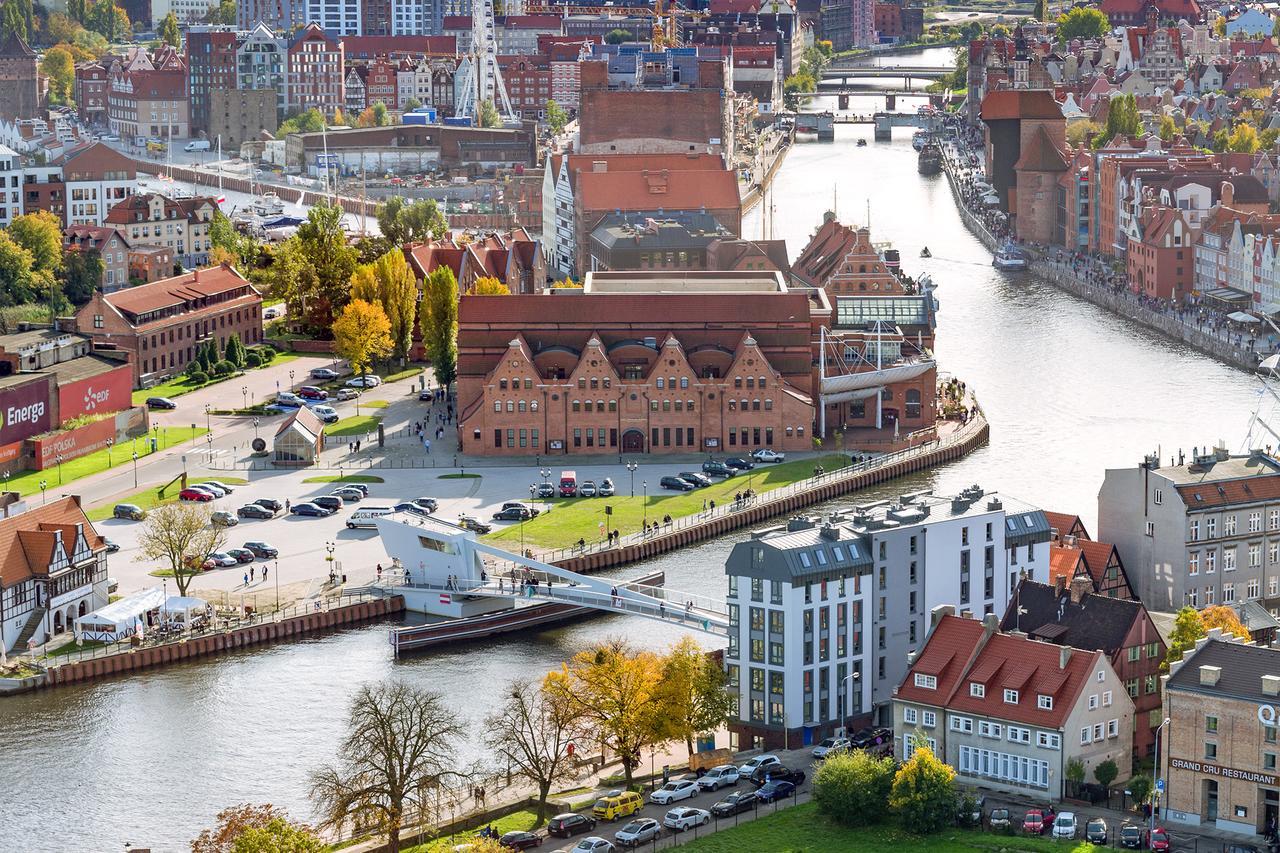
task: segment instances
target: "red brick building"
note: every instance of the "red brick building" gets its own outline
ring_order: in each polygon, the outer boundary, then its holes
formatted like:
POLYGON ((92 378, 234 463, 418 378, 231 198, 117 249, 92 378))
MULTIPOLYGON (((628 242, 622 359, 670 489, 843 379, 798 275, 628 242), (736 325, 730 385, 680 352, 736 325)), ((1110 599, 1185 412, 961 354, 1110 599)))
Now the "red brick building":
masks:
POLYGON ((902 24, 901 7, 894 3, 875 3, 874 8, 874 27, 879 38, 884 39, 894 39, 902 36, 902 24))
POLYGON ((453 272, 461 294, 470 292, 479 278, 496 278, 514 294, 532 294, 546 284, 546 265, 540 241, 530 236, 524 228, 517 228, 506 234, 491 232, 469 240, 456 240, 448 233, 441 240, 407 245, 404 251, 419 283, 440 265, 449 267, 453 272))
POLYGON ((364 80, 365 86, 365 107, 371 107, 376 103, 381 102, 390 110, 394 111, 398 102, 398 87, 397 83, 398 69, 398 64, 394 64, 384 59, 376 60, 369 64, 364 80))
POLYGON ((228 265, 200 270, 107 294, 98 293, 76 313, 76 330, 92 338, 97 349, 116 349, 132 353, 135 384, 179 374, 206 340, 213 339, 221 352, 229 335, 237 335, 246 346, 262 341, 261 294, 245 279, 228 265))
POLYGON ((332 115, 333 110, 344 105, 345 61, 342 41, 331 37, 318 24, 312 23, 297 33, 287 48, 287 107, 304 111, 315 108, 332 115))
POLYGON ((1142 216, 1131 222, 1128 238, 1126 263, 1130 290, 1148 297, 1182 304, 1194 289, 1195 267, 1195 229, 1187 222, 1183 212, 1175 208, 1160 206, 1150 206, 1144 210, 1142 216))
POLYGON ((522 118, 532 120, 545 119, 546 102, 552 98, 552 75, 550 62, 544 54, 499 56, 497 60, 513 106, 522 118))
POLYGON ((589 274, 584 289, 529 296, 464 296, 459 307, 459 443, 463 452, 484 455, 560 455, 685 452, 746 453, 761 447, 797 450, 810 448, 812 427, 810 309, 821 294, 788 291, 778 273, 684 273, 675 293, 662 273, 589 274))
POLYGON ((78 112, 87 125, 107 125, 109 72, 99 61, 77 65, 75 72, 74 96, 78 112))

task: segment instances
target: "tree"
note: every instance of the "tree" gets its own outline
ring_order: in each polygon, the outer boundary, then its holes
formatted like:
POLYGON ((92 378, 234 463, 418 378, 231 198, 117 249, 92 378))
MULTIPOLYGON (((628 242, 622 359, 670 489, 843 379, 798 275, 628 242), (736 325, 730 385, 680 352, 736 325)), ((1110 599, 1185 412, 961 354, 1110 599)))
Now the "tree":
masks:
POLYGON ((388 321, 393 355, 402 361, 407 359, 412 343, 413 326, 416 313, 418 292, 414 274, 399 249, 390 249, 372 263, 360 267, 352 278, 351 297, 380 305, 388 321))
POLYGON ((409 202, 399 196, 394 196, 377 206, 375 216, 383 236, 396 247, 407 243, 440 238, 447 229, 448 225, 435 200, 428 199, 409 202))
POLYGON ((217 816, 217 826, 204 830, 191 844, 191 853, 321 853, 328 848, 307 826, 292 822, 285 811, 270 804, 240 804, 222 810, 217 816))
POLYGON ((253 268, 258 254, 258 244, 253 238, 238 231, 230 220, 219 210, 215 210, 208 231, 209 242, 212 247, 223 250, 235 266, 242 268, 253 268))
POLYGON ((404 111, 409 112, 421 108, 423 105, 421 101, 415 97, 411 97, 404 103, 404 111))
POLYGON ((99 252, 93 248, 84 250, 68 250, 65 254, 61 280, 61 290, 65 297, 75 306, 83 305, 91 299, 94 291, 101 283, 104 271, 104 265, 99 252))
POLYGON ((912 755, 895 774, 888 803, 901 816, 904 828, 922 835, 935 832, 955 822, 956 800, 954 785, 955 771, 937 759, 921 734, 916 734, 914 739, 912 755))
POLYGON ((1086 145, 1090 135, 1096 136, 1102 132, 1101 126, 1091 120, 1077 120, 1068 125, 1066 133, 1067 142, 1074 148, 1079 148, 1086 145))
POLYGON ((587 732, 580 715, 566 697, 536 682, 520 678, 512 683, 500 708, 486 719, 485 725, 490 741, 513 774, 524 779, 537 788, 536 822, 540 826, 546 818, 546 802, 552 786, 575 779, 577 774, 576 764, 569 752, 575 741, 584 739, 587 732))
POLYGON ((1089 8, 1077 7, 1059 16, 1057 33, 1060 40, 1067 42, 1078 38, 1083 40, 1101 38, 1111 29, 1110 24, 1105 14, 1096 8, 1089 8))
POLYGON ((1119 774, 1119 770, 1115 761, 1111 759, 1106 759, 1098 764, 1094 770, 1094 776, 1096 781, 1104 788, 1108 788, 1115 780, 1119 774))
POLYGON ((552 696, 565 701, 591 728, 596 739, 617 754, 622 761, 626 787, 631 787, 634 768, 638 766, 643 749, 659 742, 656 716, 660 713, 657 700, 661 686, 661 666, 659 658, 651 652, 633 650, 622 638, 612 638, 578 653, 558 672, 554 671, 546 676, 545 687, 552 696))
POLYGON ((619 28, 615 28, 607 33, 604 38, 605 44, 616 45, 623 44, 633 40, 633 35, 630 31, 619 28))
POLYGON ((1257 130, 1251 125, 1243 122, 1237 125, 1229 137, 1228 150, 1237 153, 1255 153, 1260 145, 1257 130))
POLYGON ((424 283, 424 294, 419 310, 422 336, 428 357, 431 362, 438 382, 446 389, 456 376, 457 349, 458 287, 452 271, 448 266, 441 265, 428 276, 424 283))
POLYGON ((338 355, 350 362, 353 372, 363 375, 376 359, 383 357, 392 350, 392 342, 388 318, 379 305, 360 299, 354 299, 346 305, 338 319, 334 321, 332 328, 335 350, 338 355))
POLYGON ((466 733, 454 711, 446 707, 439 695, 397 682, 385 682, 374 686, 362 685, 351 704, 347 733, 338 748, 338 761, 311 774, 311 795, 323 817, 323 827, 336 829, 348 823, 377 831, 388 838, 388 853, 399 853, 401 824, 410 811, 425 816, 432 810, 431 790, 452 779, 456 743, 466 733))
POLYGON ((814 774, 812 783, 813 797, 820 811, 845 826, 862 827, 878 822, 883 815, 894 780, 894 761, 888 757, 878 758, 863 750, 851 750, 832 755, 825 759, 814 774))
POLYGON ((28 37, 27 21, 21 5, 17 0, 6 0, 0 8, 0 29, 6 38, 10 35, 16 35, 25 41, 28 37))
POLYGON ((689 756, 694 752, 694 737, 700 733, 715 731, 723 725, 731 710, 732 702, 724 669, 712 659, 691 636, 686 635, 674 645, 670 652, 662 659, 662 687, 659 698, 663 728, 662 734, 668 739, 684 739, 689 756))
POLYGON ((1036 0, 1033 13, 1033 18, 1038 21, 1045 21, 1047 16, 1046 11, 1046 4, 1045 0, 1036 0))
POLYGON ((390 123, 390 119, 387 107, 382 101, 377 101, 372 105, 372 109, 374 118, 374 126, 379 127, 385 126, 390 123))
POLYGON ((0 229, 0 305, 11 306, 31 302, 33 298, 32 257, 29 251, 17 243, 7 231, 0 229))
POLYGON ((70 104, 73 100, 74 74, 75 74, 74 61, 70 51, 58 45, 47 51, 40 65, 40 71, 49 80, 49 92, 51 100, 58 104, 70 104))
POLYGON ((314 108, 288 118, 279 125, 276 135, 276 139, 283 139, 290 133, 305 133, 320 132, 325 129, 326 123, 324 115, 317 109, 314 108))
POLYGON ((1126 785, 1135 802, 1139 804, 1146 802, 1150 795, 1153 787, 1151 778, 1143 773, 1130 779, 1126 785))
POLYGON ((357 115, 355 126, 359 128, 370 128, 376 126, 376 121, 372 107, 367 107, 357 115))
POLYGON ((52 313, 63 311, 69 307, 58 286, 58 278, 64 262, 60 220, 48 211, 39 211, 13 218, 8 230, 13 240, 28 251, 31 257, 30 278, 32 297, 48 305, 52 313))
POLYGON ((568 122, 569 117, 565 110, 553 99, 549 99, 546 104, 546 122, 551 133, 556 136, 560 135, 568 122))
POLYGON ((1161 117, 1159 132, 1160 139, 1165 142, 1171 142, 1177 134, 1177 127, 1172 117, 1166 115, 1161 117))
POLYGON ((508 287, 495 277, 490 277, 486 276, 477 279, 470 292, 473 295, 510 295, 510 291, 508 287))
POLYGON ((1206 634, 1210 629, 1219 628, 1225 634, 1233 635, 1245 641, 1249 641, 1251 636, 1234 609, 1226 605, 1215 605, 1207 607, 1199 612, 1199 617, 1206 634))
MULTIPOLYGON (((48 41, 52 44, 57 45, 64 42, 71 43, 77 34, 84 30, 78 22, 67 15, 57 12, 53 12, 48 17, 45 28, 45 34, 48 41)), ((68 9, 72 8, 69 3, 68 9)))
POLYGON ((1271 150, 1275 145, 1278 137, 1280 139, 1280 129, 1274 128, 1270 128, 1262 131, 1259 137, 1260 148, 1264 150, 1271 150))
POLYGON ((241 369, 245 366, 246 352, 245 348, 239 338, 238 334, 232 333, 227 338, 224 348, 223 359, 227 362, 231 363, 235 369, 241 369))
POLYGON ((310 209, 307 221, 298 228, 299 248, 310 274, 300 280, 306 290, 304 294, 306 312, 304 321, 313 335, 327 335, 336 313, 347 302, 349 285, 356 266, 356 251, 348 245, 341 225, 342 209, 328 204, 319 204, 310 209))
POLYGON ((502 126, 502 117, 499 113, 494 103, 491 99, 484 99, 480 104, 477 119, 477 126, 484 128, 498 128, 502 126))
POLYGON ((1161 667, 1162 671, 1168 671, 1170 665, 1182 659, 1184 652, 1194 648, 1196 640, 1206 635, 1206 631, 1198 613, 1193 607, 1185 606, 1178 611, 1168 639, 1168 650, 1166 658, 1161 667))
POLYGON ((204 560, 212 553, 221 549, 226 540, 225 528, 211 523, 212 507, 183 503, 160 505, 151 510, 143 523, 143 529, 139 538, 139 561, 160 560, 168 563, 179 595, 185 596, 191 580, 201 573, 204 560))
POLYGON ((236 24, 237 12, 237 5, 236 0, 221 0, 215 9, 211 10, 207 17, 209 23, 233 26, 236 24))
POLYGON ((1084 781, 1085 777, 1085 768, 1083 762, 1078 758, 1071 758, 1067 762, 1064 772, 1065 778, 1069 781, 1078 785, 1084 781))
POLYGON ((158 29, 158 34, 163 42, 174 48, 180 47, 181 41, 181 34, 175 12, 170 10, 167 15, 163 18, 158 29))
POLYGON ((1213 133, 1211 145, 1213 151, 1220 153, 1224 152, 1228 149, 1230 142, 1229 134, 1225 128, 1222 128, 1213 133))
POLYGON ((117 39, 126 37, 131 32, 131 25, 127 14, 124 9, 115 5, 114 0, 98 0, 89 7, 86 15, 87 19, 85 26, 101 35, 108 42, 114 43, 117 39))

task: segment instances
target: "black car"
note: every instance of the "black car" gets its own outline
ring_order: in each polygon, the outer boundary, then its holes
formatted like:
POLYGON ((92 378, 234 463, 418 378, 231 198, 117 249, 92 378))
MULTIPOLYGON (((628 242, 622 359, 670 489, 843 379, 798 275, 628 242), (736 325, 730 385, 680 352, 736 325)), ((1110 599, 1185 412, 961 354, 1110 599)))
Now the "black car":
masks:
POLYGON ((773 802, 792 796, 796 789, 796 785, 787 781, 771 781, 763 786, 756 792, 761 802, 773 802))
POLYGON ((136 520, 144 520, 146 513, 140 507, 134 504, 116 504, 113 509, 113 518, 119 519, 136 520))
POLYGON ((738 471, 725 463, 714 460, 708 460, 702 464, 702 472, 707 475, 727 478, 735 476, 738 471))
POLYGON ((740 791, 732 794, 711 806, 710 811, 717 818, 732 816, 755 809, 760 801, 758 793, 754 791, 740 791))
POLYGON ((244 548, 250 551, 256 556, 262 558, 273 558, 278 557, 278 550, 267 543, 262 541, 250 541, 243 544, 244 548))
POLYGON ((506 848, 522 850, 542 845, 542 837, 527 831, 512 831, 504 834, 498 840, 499 845, 506 848))
POLYGON ((693 484, 677 476, 663 476, 659 483, 662 488, 667 489, 681 491, 691 491, 696 488, 693 484))
POLYGON ((798 786, 804 781, 805 775, 803 771, 790 769, 778 764, 768 764, 755 767, 749 780, 759 788, 769 782, 786 781, 798 786))
POLYGON ((748 459, 737 457, 732 457, 725 460, 724 464, 739 471, 751 470, 755 468, 755 463, 748 459))
POLYGON ((892 730, 885 728, 864 728, 855 734, 851 741, 852 747, 856 749, 872 749, 883 745, 892 741, 893 737, 892 730))
POLYGON ((106 537, 102 537, 106 547, 106 553, 111 554, 116 553, 120 550, 120 546, 115 542, 106 537))
POLYGON ((707 487, 712 485, 712 480, 708 477, 702 474, 695 472, 681 472, 678 474, 679 478, 691 483, 696 487, 707 487))
POLYGON ((343 506, 343 499, 329 495, 312 498, 310 502, 333 512, 341 510, 343 506))
POLYGON ((284 508, 284 504, 276 499, 266 498, 262 498, 254 501, 253 503, 266 508, 274 512, 278 512, 284 508))
POLYGON ((175 402, 167 398, 161 397, 150 397, 146 399, 146 404, 149 409, 170 410, 176 410, 177 406, 175 402))
POLYGON ((225 553, 237 559, 238 563, 245 564, 253 562, 255 558, 255 554, 247 548, 233 548, 225 549, 225 553))
POLYGON ((1097 845, 1106 845, 1109 840, 1109 832, 1107 824, 1105 820, 1101 818, 1093 818, 1086 823, 1085 838, 1087 842, 1097 845))
POLYGON ((550 483, 542 483, 537 486, 536 493, 537 497, 544 499, 556 497, 557 493, 556 487, 550 483))
POLYGON ((326 508, 315 503, 304 502, 292 505, 292 514, 302 516, 325 517, 334 513, 333 511, 326 508))
POLYGON ((516 521, 527 520, 533 517, 531 512, 527 507, 519 506, 508 506, 494 513, 492 517, 494 520, 507 521, 516 521))
POLYGON ((241 518, 250 518, 267 519, 274 518, 275 512, 268 508, 257 503, 251 503, 237 509, 237 516, 241 518))
POLYGON ((1144 834, 1142 828, 1132 823, 1125 823, 1121 828, 1119 832, 1119 843, 1122 848, 1139 849, 1143 848, 1144 834))
POLYGON ((597 822, 594 818, 577 813, 570 812, 558 815, 552 818, 548 824, 548 835, 567 838, 577 834, 589 832, 595 829, 597 822))

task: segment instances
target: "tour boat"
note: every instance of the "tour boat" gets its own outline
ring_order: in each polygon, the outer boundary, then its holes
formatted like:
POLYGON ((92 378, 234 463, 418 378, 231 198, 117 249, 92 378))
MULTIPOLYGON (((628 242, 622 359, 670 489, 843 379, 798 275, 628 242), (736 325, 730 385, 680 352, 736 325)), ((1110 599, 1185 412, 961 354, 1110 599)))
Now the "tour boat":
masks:
POLYGON ((1001 270, 1011 271, 1024 270, 1028 267, 1028 260, 1016 246, 1006 243, 995 254, 993 261, 993 266, 1001 270))
POLYGON ((929 139, 929 134, 924 131, 917 131, 913 134, 912 141, 912 145, 915 150, 920 151, 925 147, 929 139))
POLYGON ((921 175, 929 176, 938 174, 942 167, 942 156, 938 147, 929 141, 924 147, 919 150, 917 165, 918 171, 921 175))
POLYGON ((276 216, 283 213, 285 206, 276 193, 272 192, 268 192, 252 202, 252 211, 257 214, 264 217, 276 216))

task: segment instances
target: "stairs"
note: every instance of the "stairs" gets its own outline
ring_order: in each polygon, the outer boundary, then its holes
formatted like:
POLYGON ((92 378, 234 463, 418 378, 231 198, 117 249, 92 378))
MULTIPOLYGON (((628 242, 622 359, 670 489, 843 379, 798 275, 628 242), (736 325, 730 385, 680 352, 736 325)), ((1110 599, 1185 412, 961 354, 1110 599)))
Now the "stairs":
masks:
POLYGON ((38 628, 47 612, 47 607, 40 606, 35 608, 32 612, 26 624, 17 639, 13 647, 13 650, 20 653, 26 650, 28 643, 38 628))

